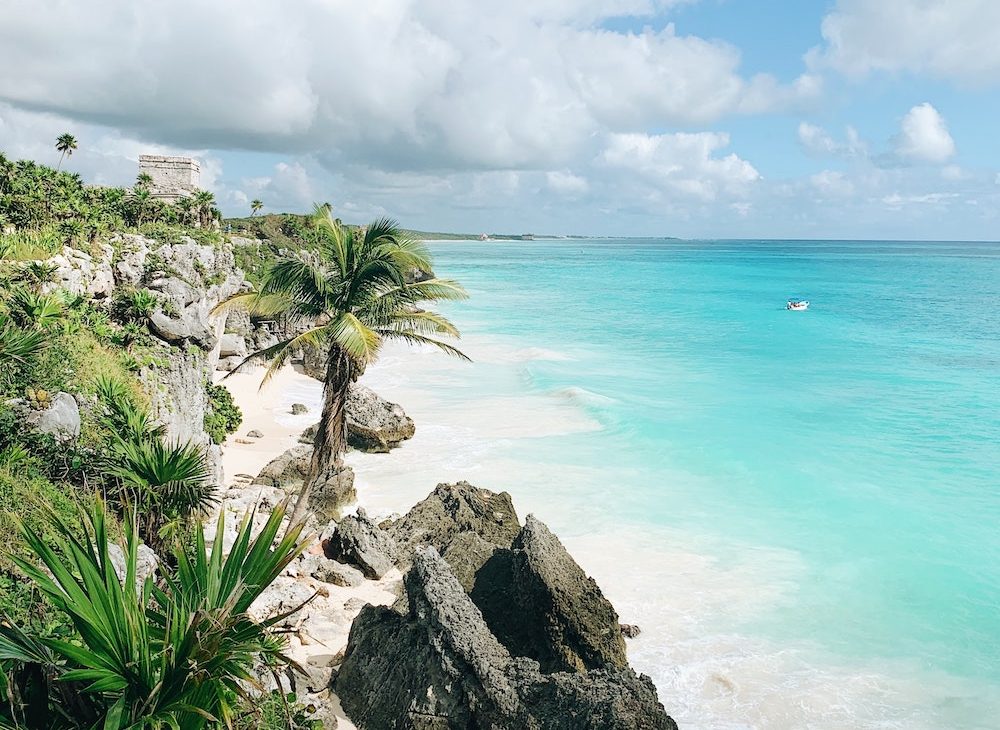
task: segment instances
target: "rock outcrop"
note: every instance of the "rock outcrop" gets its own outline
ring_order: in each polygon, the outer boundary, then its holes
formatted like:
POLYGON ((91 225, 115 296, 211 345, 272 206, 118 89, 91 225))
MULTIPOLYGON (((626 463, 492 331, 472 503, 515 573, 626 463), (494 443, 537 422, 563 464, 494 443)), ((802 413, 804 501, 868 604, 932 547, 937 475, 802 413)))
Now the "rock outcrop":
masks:
POLYGON ((81 416, 77 402, 71 394, 64 392, 59 392, 52 396, 49 406, 41 410, 28 409, 25 421, 30 428, 37 432, 52 435, 58 442, 66 442, 71 441, 79 437, 81 430, 81 416))
POLYGON ((268 463, 253 480, 253 484, 259 484, 292 491, 301 487, 309 473, 311 459, 313 450, 311 446, 299 445, 286 451, 268 463))
POLYGON ((607 668, 620 669, 627 667, 626 649, 617 614, 594 580, 586 575, 558 539, 542 522, 530 515, 510 550, 497 550, 477 574, 471 595, 493 632, 516 655, 530 657, 538 661, 544 671, 584 671, 607 668))
POLYGON ((326 557, 358 568, 368 579, 379 580, 394 567, 397 549, 392 537, 372 522, 363 509, 359 509, 356 515, 349 515, 339 522, 331 534, 323 540, 323 547, 326 557))
POLYGON ((407 603, 404 611, 366 605, 353 624, 345 658, 334 684, 345 710, 361 727, 436 730, 487 728, 499 730, 674 730, 676 726, 657 701, 656 691, 648 677, 636 675, 631 669, 545 674, 534 660, 516 657, 492 634, 481 614, 433 546, 416 549, 413 566, 405 578, 407 603))
POLYGON ((354 473, 351 467, 344 465, 331 465, 324 473, 319 475, 312 487, 309 497, 308 506, 311 513, 321 520, 339 520, 344 508, 358 500, 354 484, 354 473))
POLYGON ((413 507, 406 515, 391 526, 389 532, 400 547, 400 562, 405 567, 414 549, 420 545, 433 545, 450 565, 467 591, 472 589, 476 573, 498 548, 509 548, 520 531, 520 524, 509 494, 491 492, 463 481, 453 484, 439 484, 428 497, 413 507))
POLYGON ((413 436, 415 431, 414 423, 406 414, 400 406, 384 399, 367 387, 352 384, 349 391, 346 406, 346 422, 348 433, 348 442, 352 447, 364 451, 379 453, 387 453, 392 447, 413 436))

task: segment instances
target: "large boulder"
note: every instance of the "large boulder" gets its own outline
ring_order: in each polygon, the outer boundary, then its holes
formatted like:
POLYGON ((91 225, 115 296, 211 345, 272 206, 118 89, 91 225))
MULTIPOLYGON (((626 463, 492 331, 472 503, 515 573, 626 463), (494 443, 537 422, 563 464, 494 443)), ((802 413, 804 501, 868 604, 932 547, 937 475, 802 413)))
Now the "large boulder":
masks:
POLYGON ((471 595, 493 632, 515 655, 529 657, 539 662, 544 672, 597 670, 627 668, 626 648, 616 611, 593 579, 588 577, 560 542, 542 522, 530 515, 510 550, 497 550, 477 573, 471 595))
POLYGON ((367 578, 377 580, 393 569, 397 548, 392 538, 370 520, 363 509, 359 509, 357 515, 349 515, 339 522, 330 536, 323 540, 324 553, 328 558, 357 567, 367 578))
POLYGON ((448 566, 433 547, 417 548, 412 569, 405 575, 406 603, 400 610, 366 605, 353 624, 344 660, 334 686, 346 712, 359 727, 417 730, 466 730, 477 727, 504 730, 676 730, 676 726, 666 714, 648 677, 635 675, 632 670, 544 675, 533 660, 515 657, 497 640, 448 566))
POLYGON ((243 358, 248 354, 245 337, 239 334, 227 332, 222 335, 219 339, 219 354, 220 358, 238 357, 243 358))
POLYGON ((158 337, 172 344, 179 344, 190 342, 206 350, 211 350, 218 341, 213 326, 209 323, 206 310, 196 305, 186 307, 174 316, 167 315, 159 309, 151 315, 149 319, 150 328, 158 337))
POLYGON ((358 499, 354 485, 354 473, 351 467, 343 465, 331 465, 324 473, 320 474, 314 482, 310 491, 308 506, 311 513, 321 520, 339 520, 345 507, 353 503, 358 499))
POLYGON ((302 486, 309 473, 313 449, 309 446, 302 445, 293 447, 280 455, 267 464, 253 480, 253 484, 261 484, 287 490, 294 490, 302 486))
POLYGON ((41 410, 29 410, 26 419, 27 424, 33 431, 53 435, 57 441, 66 442, 79 437, 81 429, 81 417, 78 404, 71 394, 64 392, 59 392, 52 396, 49 406, 41 410))
POLYGON ((520 524, 510 496, 507 492, 497 493, 462 482, 452 484, 439 484, 428 497, 413 507, 408 513, 389 528, 392 535, 401 548, 400 559, 404 567, 408 562, 409 556, 418 545, 433 545, 455 571, 466 590, 471 590, 475 574, 497 547, 509 548, 520 531, 520 524))
POLYGON ((354 383, 349 390, 345 409, 348 441, 351 446, 360 450, 377 453, 385 453, 402 441, 411 438, 415 431, 414 423, 405 413, 401 407, 382 398, 369 388, 354 383))

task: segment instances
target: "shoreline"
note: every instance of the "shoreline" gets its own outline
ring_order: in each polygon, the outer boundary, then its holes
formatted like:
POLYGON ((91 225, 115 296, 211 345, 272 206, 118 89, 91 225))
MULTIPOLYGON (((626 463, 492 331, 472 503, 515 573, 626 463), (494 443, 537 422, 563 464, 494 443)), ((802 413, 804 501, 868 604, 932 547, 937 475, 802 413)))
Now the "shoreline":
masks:
MULTIPOLYGON (((387 454, 348 453, 344 460, 355 469, 358 503, 377 518, 403 514, 439 483, 463 480, 487 489, 510 492, 520 517, 533 512, 549 523, 587 574, 594 577, 625 623, 639 624, 643 634, 627 643, 632 666, 654 678, 664 705, 683 728, 718 729, 823 727, 862 728, 871 726, 929 728, 946 708, 940 704, 978 697, 985 708, 994 703, 974 681, 900 660, 850 659, 798 640, 781 641, 753 629, 753 620, 794 594, 806 568, 795 553, 758 545, 727 545, 724 559, 718 545, 677 528, 592 522, 602 510, 584 495, 561 489, 539 490, 558 474, 569 484, 589 478, 548 465, 504 462, 503 451, 563 434, 600 429, 572 399, 532 393, 508 399, 466 392, 472 372, 432 350, 390 347, 360 381, 388 400, 401 404, 416 424, 415 436, 387 454), (528 414, 509 423, 498 420, 502 410, 528 414)), ((318 419, 322 384, 286 366, 259 395, 257 389, 262 371, 238 374, 225 381, 248 418, 235 436, 257 427, 265 434, 260 443, 227 456, 227 479, 231 478, 230 463, 251 474, 247 467, 296 443, 297 433, 318 419), (292 402, 304 402, 311 411, 301 418, 288 413, 292 402)), ((484 367, 557 357, 556 353, 509 348, 512 343, 474 334, 462 343, 484 367)))

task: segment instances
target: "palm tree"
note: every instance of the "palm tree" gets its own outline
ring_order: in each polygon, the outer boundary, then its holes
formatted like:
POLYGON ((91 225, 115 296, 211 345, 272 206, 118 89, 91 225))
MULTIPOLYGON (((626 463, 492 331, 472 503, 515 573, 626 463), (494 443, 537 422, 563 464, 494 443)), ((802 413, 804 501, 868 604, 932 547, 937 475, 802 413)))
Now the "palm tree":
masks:
POLYGON ((341 467, 341 457, 346 448, 345 411, 348 388, 376 358, 384 339, 394 339, 416 344, 431 344, 452 355, 468 359, 459 349, 432 337, 436 335, 460 336, 455 326, 440 314, 417 307, 421 302, 464 299, 467 293, 457 282, 435 278, 407 285, 405 275, 415 267, 431 271, 430 255, 423 243, 408 238, 393 220, 381 219, 370 224, 363 232, 348 230, 334 220, 328 208, 316 206, 314 218, 319 255, 283 258, 266 273, 258 292, 235 296, 217 306, 214 312, 240 306, 259 316, 286 316, 292 325, 303 324, 306 330, 248 356, 240 366, 258 359, 269 363, 261 386, 286 363, 293 352, 303 347, 328 348, 322 416, 316 432, 310 474, 292 512, 292 523, 301 519, 313 484, 324 480, 341 467))
POLYGON ((61 154, 57 169, 61 169, 61 164, 66 156, 71 156, 73 152, 78 146, 76 138, 72 135, 68 133, 64 133, 57 138, 56 144, 56 148, 61 154))
POLYGON ((251 212, 251 217, 254 217, 263 207, 263 202, 258 199, 254 199, 250 205, 252 213, 251 212))
POLYGON ((214 195, 210 191, 200 190, 193 197, 194 207, 200 227, 207 227, 211 225, 215 211, 214 207, 215 203, 214 195))

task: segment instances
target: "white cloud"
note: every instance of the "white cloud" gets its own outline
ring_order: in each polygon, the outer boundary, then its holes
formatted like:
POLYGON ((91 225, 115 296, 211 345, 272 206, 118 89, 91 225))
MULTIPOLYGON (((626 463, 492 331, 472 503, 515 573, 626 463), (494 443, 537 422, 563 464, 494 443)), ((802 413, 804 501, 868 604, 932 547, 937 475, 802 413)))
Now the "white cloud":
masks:
POLYGON ((798 128, 798 138, 801 145, 809 152, 815 154, 850 158, 867 156, 867 147, 861 139, 855 128, 848 126, 846 130, 846 140, 838 143, 825 129, 806 122, 801 122, 798 128))
POLYGON ((853 195, 855 189, 853 183, 842 172, 836 171, 825 170, 821 172, 813 175, 809 179, 810 184, 822 195, 826 197, 848 197, 853 195))
POLYGON ((552 190, 560 194, 567 195, 578 195, 587 192, 589 186, 588 181, 584 178, 566 171, 551 171, 546 174, 548 187, 552 190))
POLYGON ((885 196, 880 201, 888 207, 894 209, 899 209, 908 205, 942 205, 960 196, 956 193, 943 193, 939 192, 922 194, 904 195, 895 192, 885 196))
POLYGON ((722 195, 743 195, 749 186, 760 179, 760 173, 749 163, 733 153, 721 158, 712 155, 729 144, 728 134, 702 132, 653 135, 639 133, 611 135, 600 159, 606 166, 628 170, 637 174, 654 187, 704 201, 711 201, 722 195))
POLYGON ((823 46, 810 54, 810 59, 815 67, 831 67, 849 75, 860 76, 875 71, 895 72, 910 71, 964 83, 992 85, 1000 81, 1000 45, 997 41, 997 30, 1000 26, 1000 3, 992 0, 838 0, 835 7, 822 21, 823 46))
POLYGON ((357 161, 387 170, 560 169, 591 153, 593 140, 606 133, 713 122, 728 115, 792 108, 814 100, 820 92, 819 78, 808 75, 786 85, 764 74, 748 78, 740 73, 740 52, 729 44, 678 34, 673 25, 634 34, 601 29, 601 20, 624 15, 647 16, 679 3, 674 0, 545 0, 537 3, 485 0, 475 3, 418 2, 414 0, 300 0, 293 12, 272 0, 176 0, 170 4, 96 0, 84 3, 37 0, 6 6, 0 26, 0 100, 24 109, 49 110, 73 119, 120 129, 133 138, 162 141, 179 147, 322 153, 332 170, 357 161))
POLYGON ((955 143, 948 130, 944 120, 936 109, 929 103, 923 103, 912 108, 903 118, 899 135, 895 139, 895 152, 901 159, 919 162, 944 163, 954 156, 956 151, 955 143))

